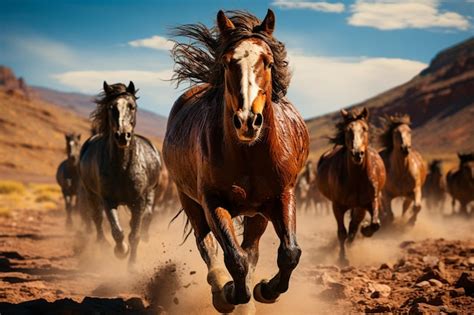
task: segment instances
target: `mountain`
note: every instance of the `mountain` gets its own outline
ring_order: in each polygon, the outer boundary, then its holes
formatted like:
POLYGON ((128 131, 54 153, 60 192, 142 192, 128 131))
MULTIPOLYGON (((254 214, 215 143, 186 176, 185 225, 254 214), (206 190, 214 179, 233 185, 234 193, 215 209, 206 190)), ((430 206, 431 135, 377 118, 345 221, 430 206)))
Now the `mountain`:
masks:
MULTIPOLYGON (((69 109, 75 112, 82 117, 88 118, 91 111, 95 108, 95 104, 93 102, 94 96, 78 93, 71 93, 63 92, 41 87, 32 87, 31 89, 40 99, 69 109)), ((167 118, 144 109, 140 109, 140 103, 138 102, 139 107, 137 121, 137 132, 144 135, 150 135, 163 140, 166 129, 167 118)))
MULTIPOLYGON (((13 179, 28 182, 51 182, 55 180, 55 174, 57 166, 66 156, 64 134, 72 131, 81 133, 83 141, 88 138, 90 131, 89 113, 93 108, 92 97, 86 95, 71 93, 66 93, 34 87, 29 87, 23 79, 15 77, 14 73, 8 67, 0 66, 0 179, 13 179)), ((138 123, 140 125, 139 132, 148 137, 158 146, 160 146, 165 127, 166 119, 160 116, 145 111, 141 111, 138 123)))
MULTIPOLYGON (((422 152, 427 160, 435 156, 440 157, 453 158, 456 151, 474 151, 474 37, 463 42, 440 52, 432 60, 429 66, 408 82, 380 94, 365 101, 349 107, 367 107, 370 111, 372 123, 379 127, 379 117, 386 114, 405 113, 411 115, 413 135, 413 145, 422 152)), ((307 124, 310 132, 312 158, 317 159, 323 151, 330 147, 326 138, 333 133, 335 123, 339 117, 339 112, 334 112, 329 114, 307 120, 307 124)))

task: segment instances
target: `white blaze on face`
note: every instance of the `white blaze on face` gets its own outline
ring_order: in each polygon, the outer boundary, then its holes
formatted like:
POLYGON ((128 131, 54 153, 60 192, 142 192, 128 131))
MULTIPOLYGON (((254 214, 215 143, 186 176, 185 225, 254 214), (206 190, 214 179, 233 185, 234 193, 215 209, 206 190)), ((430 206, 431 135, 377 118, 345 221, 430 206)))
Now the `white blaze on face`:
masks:
POLYGON ((353 149, 357 150, 358 149, 362 147, 363 143, 363 136, 362 138, 363 133, 363 129, 361 125, 362 124, 355 124, 353 128, 354 139, 353 140, 353 149))
POLYGON ((117 107, 119 115, 118 124, 119 122, 119 128, 123 126, 124 126, 125 115, 126 113, 126 109, 128 105, 128 100, 125 98, 121 98, 117 100, 117 107))
POLYGON ((243 99, 243 107, 242 111, 243 116, 247 117, 254 101, 257 96, 260 89, 256 81, 255 67, 261 55, 264 51, 262 47, 250 41, 242 41, 237 47, 234 52, 233 59, 237 60, 237 63, 240 65, 242 74, 241 81, 241 92, 243 99))

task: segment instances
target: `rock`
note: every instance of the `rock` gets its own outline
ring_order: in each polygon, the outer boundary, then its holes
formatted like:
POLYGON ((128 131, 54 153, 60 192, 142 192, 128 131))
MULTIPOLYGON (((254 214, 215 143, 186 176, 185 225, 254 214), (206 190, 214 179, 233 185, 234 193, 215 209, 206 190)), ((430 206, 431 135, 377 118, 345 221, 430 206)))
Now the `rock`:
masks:
POLYGON ((400 243, 399 247, 403 249, 408 247, 416 243, 413 241, 407 240, 409 241, 404 241, 400 243))
POLYGON ((428 267, 426 272, 419 277, 417 278, 416 283, 422 282, 423 281, 427 281, 431 279, 435 279, 440 281, 444 283, 448 283, 448 282, 441 272, 438 270, 428 267))
POLYGON ((128 309, 134 310, 137 311, 141 311, 145 310, 145 307, 143 302, 141 298, 135 297, 133 297, 125 301, 126 304, 128 309))
POLYGON ((347 266, 343 268, 339 271, 342 273, 347 273, 352 271, 356 268, 352 266, 347 266))
POLYGON ((474 266, 474 257, 469 257, 467 261, 469 266, 472 267, 474 266))
POLYGON ((344 299, 348 297, 348 293, 349 289, 348 287, 342 284, 338 283, 329 283, 329 288, 321 292, 319 296, 324 299, 332 300, 337 299, 344 299))
POLYGON ((449 290, 449 293, 450 297, 454 298, 458 297, 463 296, 465 295, 465 291, 464 288, 460 287, 461 288, 457 288, 449 290))
POLYGON ((465 294, 469 296, 474 296, 474 280, 472 276, 466 272, 463 272, 460 277, 455 284, 456 289, 461 287, 464 288, 465 294))
POLYGON ((175 296, 173 300, 174 304, 178 305, 179 303, 179 299, 176 297, 175 296))
POLYGON ((11 266, 10 267, 10 263, 9 259, 5 258, 0 258, 0 271, 9 271, 11 266))
POLYGON ((408 314, 411 315, 418 315, 435 314, 439 314, 439 308, 436 306, 431 305, 423 303, 417 303, 410 308, 408 314))
POLYGON ((391 288, 387 285, 376 283, 369 283, 368 288, 372 298, 387 297, 389 296, 391 292, 391 288))
POLYGON ((393 265, 389 263, 384 263, 380 265, 379 270, 383 270, 387 269, 389 270, 393 269, 393 265))
POLYGON ((383 304, 378 304, 374 306, 366 306, 365 311, 365 313, 385 313, 390 312, 392 311, 392 307, 391 305, 383 304))
POLYGON ((423 257, 423 262, 427 265, 433 267, 438 264, 439 260, 440 261, 438 257, 429 255, 423 257))
POLYGON ((438 306, 449 304, 449 296, 444 292, 443 292, 433 297, 435 298, 430 298, 427 303, 428 304, 438 306))
POLYGON ((458 264, 461 260, 461 258, 457 256, 449 256, 444 259, 444 262, 447 264, 458 264))
POLYGON ((440 309, 440 311, 449 315, 457 315, 459 312, 456 310, 447 306, 442 306, 438 309, 440 309))
POLYGON ((415 284, 415 287, 419 287, 422 288, 428 287, 430 286, 430 282, 429 282, 425 280, 415 284))
POLYGON ((429 284, 431 284, 431 285, 436 287, 441 288, 443 287, 443 283, 441 281, 434 279, 429 279, 428 282, 429 280, 429 284))

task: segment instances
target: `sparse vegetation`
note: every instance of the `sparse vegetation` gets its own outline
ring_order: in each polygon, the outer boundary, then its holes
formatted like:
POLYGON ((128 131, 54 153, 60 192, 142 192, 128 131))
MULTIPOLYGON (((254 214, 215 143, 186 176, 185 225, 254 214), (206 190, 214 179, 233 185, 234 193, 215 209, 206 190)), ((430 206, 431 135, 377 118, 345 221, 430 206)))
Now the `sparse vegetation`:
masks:
POLYGON ((4 195, 15 194, 15 193, 19 194, 23 194, 25 191, 25 186, 23 183, 15 181, 3 180, 5 181, 0 181, 0 195, 4 195))
POLYGON ((14 181, 0 181, 0 216, 10 215, 12 209, 16 209, 39 208, 43 210, 48 210, 57 209, 61 196, 60 188, 56 185, 52 184, 28 184, 26 185, 20 182, 14 181))

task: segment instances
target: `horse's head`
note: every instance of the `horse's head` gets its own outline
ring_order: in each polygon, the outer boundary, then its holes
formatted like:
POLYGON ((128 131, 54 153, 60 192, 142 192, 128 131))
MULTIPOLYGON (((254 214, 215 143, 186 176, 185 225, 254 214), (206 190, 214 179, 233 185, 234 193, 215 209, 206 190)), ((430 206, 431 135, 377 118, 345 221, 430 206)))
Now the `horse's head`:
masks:
POLYGON ((411 129, 409 125, 410 124, 402 123, 393 129, 392 134, 393 148, 398 148, 404 155, 408 155, 410 153, 412 144, 411 135, 411 129))
POLYGON ((66 147, 68 159, 70 159, 74 161, 78 158, 80 150, 80 139, 81 135, 76 133, 67 133, 66 135, 65 133, 66 147))
MULTIPOLYGON (((230 45, 228 49, 223 52, 221 61, 225 72, 224 79, 225 87, 224 98, 230 116, 224 119, 231 119, 238 139, 243 143, 252 144, 259 138, 264 122, 264 106, 271 106, 272 96, 272 78, 273 56, 272 51, 265 41, 257 36, 250 36, 230 45)), ((229 35, 235 28, 233 22, 225 15, 223 11, 219 11, 217 18, 218 27, 223 38, 229 35)), ((275 17, 273 11, 269 10, 266 16, 260 25, 255 28, 271 37, 275 23, 275 17)))
POLYGON ((359 165, 363 163, 364 159, 369 143, 369 122, 368 124, 369 114, 367 108, 364 107, 360 113, 354 112, 356 111, 348 112, 342 108, 341 115, 343 118, 345 124, 344 135, 345 146, 350 153, 354 163, 359 165))
POLYGON ((474 180, 474 153, 458 153, 458 157, 460 161, 460 165, 459 167, 462 174, 467 178, 471 180, 474 180))
POLYGON ((133 82, 131 80, 128 86, 121 91, 118 87, 126 87, 122 84, 109 85, 104 81, 103 85, 105 96, 109 100, 107 104, 109 129, 112 134, 114 139, 119 147, 129 147, 133 135, 136 122, 136 117, 137 107, 135 94, 136 90, 133 82))

